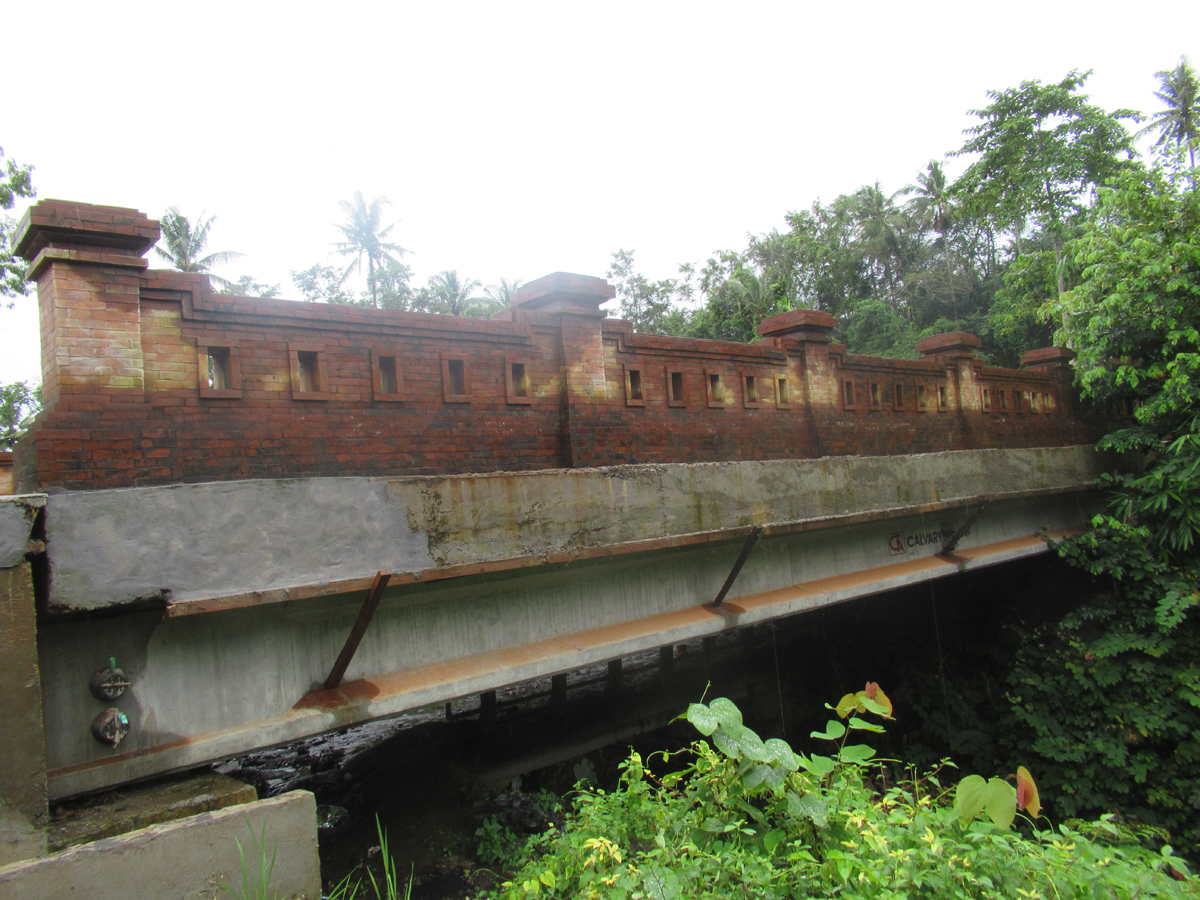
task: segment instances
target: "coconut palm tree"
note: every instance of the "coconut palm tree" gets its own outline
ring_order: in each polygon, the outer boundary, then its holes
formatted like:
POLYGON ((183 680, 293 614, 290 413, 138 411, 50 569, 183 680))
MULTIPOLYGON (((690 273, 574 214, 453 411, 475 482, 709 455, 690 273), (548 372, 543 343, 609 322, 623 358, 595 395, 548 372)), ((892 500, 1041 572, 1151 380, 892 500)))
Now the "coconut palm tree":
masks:
POLYGON ((512 297, 523 283, 523 279, 515 279, 511 280, 501 277, 498 285, 490 285, 484 290, 487 297, 503 308, 511 306, 512 297))
POLYGON ((852 212, 857 222, 865 256, 875 268, 879 287, 890 293, 894 293, 903 274, 903 270, 906 240, 905 227, 908 223, 895 203, 895 195, 887 196, 877 180, 873 185, 862 186, 851 198, 852 212))
POLYGON ((371 290, 372 304, 378 308, 376 269, 390 261, 399 264, 400 258, 408 252, 404 247, 386 241, 396 223, 385 227, 381 226, 382 207, 390 204, 386 197, 378 197, 368 204, 360 191, 355 193, 353 201, 340 201, 340 205, 347 217, 345 224, 335 225, 347 240, 334 244, 335 249, 339 254, 354 257, 343 273, 339 284, 343 283, 353 273, 360 270, 363 257, 367 257, 367 280, 371 290))
POLYGON ((1138 132, 1138 136, 1154 131, 1160 134, 1153 147, 1160 147, 1172 141, 1178 146, 1186 145, 1188 149, 1190 166, 1194 174, 1195 166, 1195 149, 1200 140, 1200 80, 1185 54, 1173 70, 1166 70, 1156 73, 1162 89, 1154 94, 1168 107, 1151 118, 1149 124, 1138 132))
POLYGON ((897 196, 911 196, 904 205, 921 228, 931 227, 940 235, 934 246, 942 251, 945 263, 945 280, 950 290, 951 306, 957 319, 957 308, 950 246, 945 238, 954 218, 952 195, 944 171, 938 161, 932 159, 928 164, 926 171, 918 173, 915 184, 909 185, 897 192, 897 196))
POLYGON ((157 254, 179 271, 209 274, 210 279, 220 287, 231 287, 232 283, 226 279, 211 273, 212 266, 225 264, 244 255, 234 251, 220 251, 204 255, 215 216, 205 219, 202 211, 194 226, 175 206, 170 206, 160 221, 161 244, 155 247, 157 254))
POLYGON ((473 292, 482 286, 478 280, 461 278, 455 270, 445 270, 428 279, 429 288, 428 311, 449 315, 460 316, 481 315, 481 305, 485 304, 490 308, 492 303, 485 298, 474 296, 473 292))
POLYGON ((943 169, 938 161, 932 159, 928 164, 926 171, 918 173, 915 184, 909 185, 897 192, 897 196, 912 196, 905 205, 923 227, 931 227, 943 236, 949 228, 952 220, 952 203, 949 186, 943 169))

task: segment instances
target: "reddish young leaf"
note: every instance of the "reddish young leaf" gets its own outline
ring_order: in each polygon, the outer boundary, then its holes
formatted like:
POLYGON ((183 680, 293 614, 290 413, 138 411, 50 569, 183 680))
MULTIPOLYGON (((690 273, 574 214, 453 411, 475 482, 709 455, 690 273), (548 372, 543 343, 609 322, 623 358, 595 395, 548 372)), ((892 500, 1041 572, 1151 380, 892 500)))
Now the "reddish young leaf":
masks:
POLYGON ((863 693, 870 699, 886 709, 885 716, 892 719, 893 708, 893 704, 877 683, 872 682, 868 682, 863 693))
POLYGON ((1017 795, 1016 802, 1018 807, 1024 809, 1035 819, 1040 816, 1040 800, 1037 787, 1029 771, 1021 765, 1017 772, 1017 795))

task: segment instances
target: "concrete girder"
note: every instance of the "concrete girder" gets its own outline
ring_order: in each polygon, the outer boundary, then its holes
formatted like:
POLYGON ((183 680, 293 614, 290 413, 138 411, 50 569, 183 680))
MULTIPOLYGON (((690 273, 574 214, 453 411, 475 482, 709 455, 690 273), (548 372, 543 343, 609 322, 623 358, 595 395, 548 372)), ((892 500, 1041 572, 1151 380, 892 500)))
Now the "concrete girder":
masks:
MULTIPOLYGON (((486 505, 499 493, 536 491, 506 475, 481 490, 472 482, 479 510, 460 502, 442 517, 462 524, 429 535, 407 525, 400 542, 412 549, 415 535, 463 556, 475 540, 474 574, 435 580, 428 571, 388 589, 340 688, 326 692, 321 686, 361 606, 364 591, 340 590, 247 606, 202 596, 124 614, 48 617, 39 631, 45 684, 50 796, 65 797, 169 771, 644 650, 1046 550, 1040 532, 1062 533, 1085 524, 1096 502, 1084 492, 1099 463, 1081 447, 1036 451, 980 451, 891 458, 893 478, 828 483, 830 469, 845 478, 876 469, 850 460, 794 461, 785 465, 798 468, 814 463, 826 495, 840 498, 840 513, 772 524, 768 517, 803 500, 771 497, 763 478, 788 472, 760 463, 719 464, 724 481, 708 489, 725 491, 716 520, 725 530, 651 537, 688 497, 690 473, 659 471, 673 467, 636 467, 628 474, 592 473, 588 488, 613 481, 606 516, 642 509, 643 519, 622 525, 593 517, 591 533, 634 538, 617 544, 587 543, 558 561, 511 555, 522 528, 514 525, 506 544, 498 511, 486 505), (115 655, 134 685, 118 703, 132 722, 127 741, 113 750, 94 741, 86 727, 101 705, 83 690, 90 673, 115 655), (896 507, 897 479, 931 472, 940 461, 957 496, 896 507), (758 519, 765 531, 720 611, 708 609, 758 519), (936 555, 986 497, 992 504, 946 557, 936 555), (630 481, 657 495, 660 513, 645 495, 616 490, 630 481), (170 615, 175 605, 195 603, 205 614, 170 615), (664 493, 663 484, 674 481, 680 494, 664 493)), ((151 563, 144 544, 165 548, 174 523, 141 517, 142 544, 128 545, 138 573, 151 563)), ((64 554, 54 527, 57 494, 47 510, 54 597, 62 570, 86 557, 79 548, 64 554)), ((229 553, 244 545, 240 565, 249 572, 256 556, 232 531, 229 553)), ((559 540, 582 523, 578 517, 559 517, 559 540)), ((128 546, 114 539, 115 518, 105 525, 107 548, 128 546)), ((157 575, 172 576, 169 548, 157 575)), ((599 505, 584 502, 582 512, 599 517, 599 505)), ((556 486, 544 473, 531 473, 543 486, 556 486)), ((99 492, 138 499, 136 491, 99 492)), ((552 519, 543 507, 543 534, 552 519)))

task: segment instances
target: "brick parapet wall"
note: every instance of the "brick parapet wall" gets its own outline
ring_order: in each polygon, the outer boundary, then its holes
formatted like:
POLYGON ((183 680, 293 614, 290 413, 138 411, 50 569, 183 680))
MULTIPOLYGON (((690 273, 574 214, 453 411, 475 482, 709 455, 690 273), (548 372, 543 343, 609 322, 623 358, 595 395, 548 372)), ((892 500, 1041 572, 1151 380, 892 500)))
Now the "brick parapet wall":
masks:
MULTIPOLYGON (((747 460, 1077 443, 1089 439, 1070 394, 1070 372, 1057 357, 1027 371, 988 368, 968 354, 912 361, 855 356, 823 337, 824 314, 795 314, 754 345, 636 334, 627 322, 604 319, 597 306, 612 292, 602 280, 559 274, 538 280, 517 304, 490 321, 212 294, 205 276, 143 269, 141 258, 99 259, 105 236, 89 232, 92 257, 59 254, 38 264, 46 409, 15 453, 18 490, 106 487, 260 477, 461 473, 634 463, 747 460), (209 383, 209 354, 222 374, 209 383)), ((69 233, 60 221, 55 237, 61 249, 69 233)))

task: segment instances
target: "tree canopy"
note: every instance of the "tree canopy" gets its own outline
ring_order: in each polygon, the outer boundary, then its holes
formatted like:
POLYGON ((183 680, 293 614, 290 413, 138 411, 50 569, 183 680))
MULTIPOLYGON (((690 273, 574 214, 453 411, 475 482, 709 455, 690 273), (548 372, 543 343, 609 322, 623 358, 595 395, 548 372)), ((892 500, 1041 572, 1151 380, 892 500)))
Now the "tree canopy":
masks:
POLYGON ((203 211, 194 224, 174 206, 170 206, 160 221, 162 235, 160 244, 155 247, 156 254, 179 271, 208 274, 212 282, 223 288, 231 287, 231 282, 211 271, 214 266, 222 265, 242 257, 243 254, 233 251, 218 251, 206 254, 211 228, 216 216, 205 218, 203 211))
POLYGON ((12 159, 4 159, 4 150, 0 147, 0 163, 4 164, 0 172, 0 209, 4 214, 0 214, 0 297, 12 298, 25 295, 27 291, 25 276, 26 267, 23 261, 13 256, 11 243, 16 223, 7 213, 13 209, 18 199, 33 198, 36 194, 32 184, 32 166, 18 164, 12 159))
POLYGON ((376 276, 390 264, 401 265, 400 260, 408 251, 397 244, 387 240, 396 224, 382 226, 382 208, 391 204, 387 197, 377 197, 368 204, 360 191, 355 193, 353 201, 341 201, 340 205, 346 215, 346 222, 334 225, 343 235, 345 240, 334 245, 337 253, 352 258, 340 277, 343 284, 351 274, 360 271, 363 258, 367 259, 367 281, 371 296, 372 306, 379 307, 379 287, 376 276))
POLYGON ((1177 148, 1186 148, 1193 173, 1195 169, 1195 150, 1200 141, 1200 80, 1186 56, 1182 56, 1178 64, 1174 69, 1157 72, 1161 89, 1154 94, 1167 107, 1151 117, 1149 123, 1138 135, 1157 131, 1159 136, 1154 146, 1158 148, 1174 143, 1177 148))

